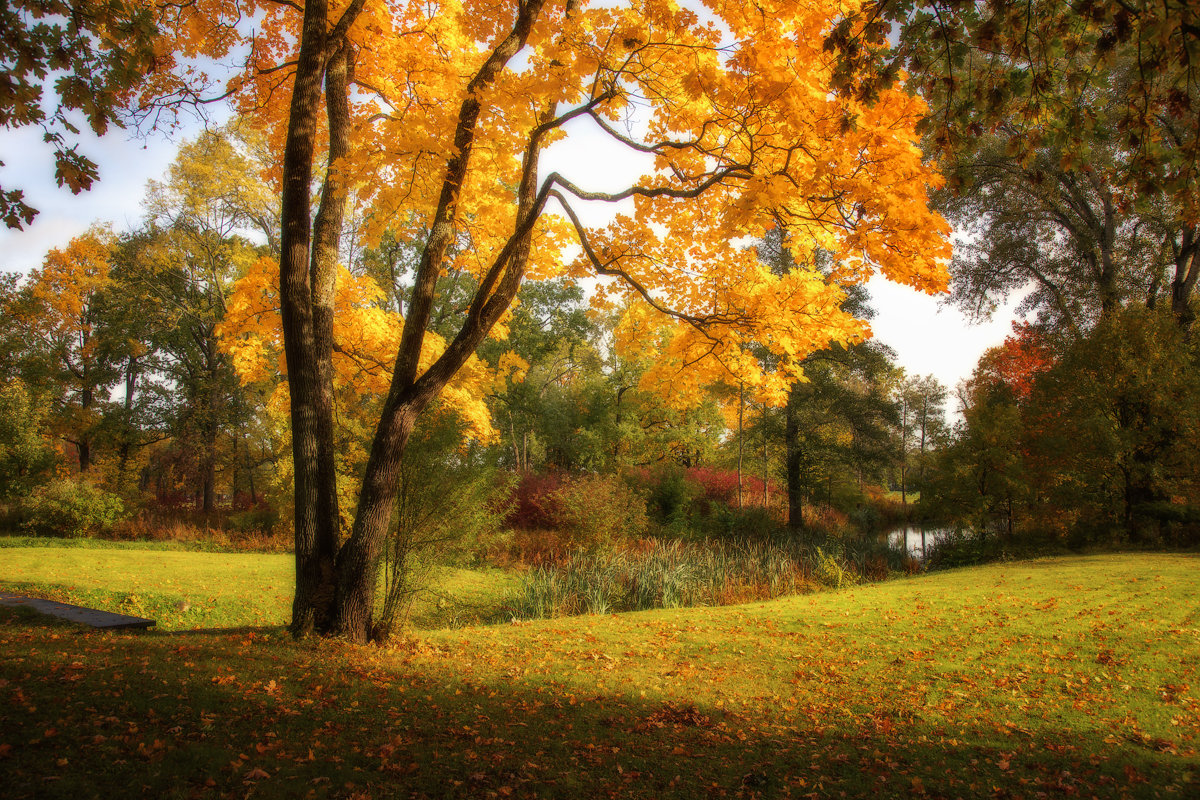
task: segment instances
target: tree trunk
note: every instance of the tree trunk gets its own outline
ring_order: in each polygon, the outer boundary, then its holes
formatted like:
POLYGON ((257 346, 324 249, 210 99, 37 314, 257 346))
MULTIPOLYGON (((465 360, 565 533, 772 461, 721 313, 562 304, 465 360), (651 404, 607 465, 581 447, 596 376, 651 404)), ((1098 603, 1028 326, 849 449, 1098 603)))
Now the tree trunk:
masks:
POLYGON ((212 514, 215 509, 215 456, 214 449, 206 445, 202 468, 202 513, 207 516, 212 514))
POLYGON ((85 473, 89 470, 91 462, 91 452, 87 411, 92 407, 94 400, 93 390, 88 381, 88 371, 85 364, 83 372, 83 383, 81 387, 81 399, 80 406, 82 412, 81 416, 84 426, 80 431, 77 443, 79 468, 81 473, 85 473))
POLYGON ((251 505, 258 506, 258 499, 254 475, 255 465, 251 456, 248 438, 245 439, 246 453, 246 470, 251 502, 251 505))
POLYGON ((1179 326, 1185 331, 1189 331, 1195 319, 1195 314, 1191 305, 1191 298, 1200 276, 1200 244, 1197 240, 1195 228, 1187 225, 1183 233, 1181 245, 1175 253, 1175 268, 1171 288, 1171 307, 1179 326))
POLYGON ((311 195, 310 190, 324 67, 327 17, 327 0, 308 0, 304 6, 304 18, 285 143, 282 169, 280 295, 285 358, 288 374, 294 474, 296 585, 291 632, 299 638, 324 628, 329 605, 328 588, 333 573, 321 555, 327 548, 322 536, 319 502, 320 461, 332 454, 321 453, 319 428, 320 392, 309 272, 311 195))
POLYGON ((901 394, 902 417, 901 426, 901 452, 900 475, 900 486, 902 498, 902 506, 907 508, 907 462, 909 431, 909 410, 908 399, 902 387, 901 394))
POLYGON ((341 523, 337 487, 333 371, 333 329, 337 266, 348 192, 346 177, 339 172, 339 162, 349 154, 349 84, 352 74, 352 52, 350 43, 344 41, 336 45, 325 70, 325 101, 329 135, 329 145, 325 178, 314 223, 310 282, 311 287, 316 384, 313 400, 315 408, 315 431, 319 456, 316 474, 316 538, 313 556, 318 583, 315 595, 324 606, 317 609, 314 622, 318 630, 324 629, 332 615, 332 605, 336 592, 333 584, 341 523))
POLYGON ((89 469, 91 460, 90 455, 90 442, 85 435, 81 435, 77 443, 78 458, 80 473, 86 473, 89 469))
POLYGON ((1098 243, 1100 248, 1099 269, 1097 284, 1101 310, 1100 320, 1110 319, 1120 307, 1120 291, 1117 278, 1119 264, 1115 253, 1117 228, 1116 209, 1111 194, 1105 192, 1103 196, 1103 221, 1098 232, 1098 243))
POLYGON ((743 509, 743 475, 742 471, 743 467, 744 445, 743 417, 744 413, 744 384, 739 383, 738 428, 737 489, 737 494, 738 508, 743 509))
POLYGON ((785 409, 785 448, 787 495, 788 501, 788 527, 794 530, 800 530, 803 525, 803 501, 801 484, 800 465, 801 454, 797 442, 799 434, 799 424, 796 406, 800 399, 794 387, 789 393, 789 397, 785 409))
POLYGON ((768 420, 766 403, 764 402, 762 406, 762 453, 763 485, 763 501, 764 507, 769 506, 769 478, 768 445, 767 426, 768 420))
POLYGON ((117 485, 119 490, 125 487, 128 462, 132 449, 133 409, 137 378, 140 366, 136 357, 131 356, 126 360, 125 379, 125 395, 123 403, 124 414, 123 427, 118 453, 117 485))
POLYGON ((521 449, 516 435, 514 418, 510 406, 509 410, 510 424, 510 433, 514 457, 514 463, 515 469, 519 472, 523 472, 525 468, 522 463, 521 453, 521 449))
MULTIPOLYGON (((357 643, 371 638, 377 563, 390 519, 402 456, 418 416, 469 358, 511 304, 521 284, 529 256, 533 225, 541 211, 536 189, 541 134, 533 134, 524 156, 515 229, 509 240, 482 279, 459 332, 431 367, 418 377, 420 351, 432 309, 437 276, 454 235, 459 196, 467 171, 481 110, 479 94, 523 46, 541 9, 541 0, 532 0, 522 6, 514 28, 492 53, 470 84, 470 91, 462 104, 455 137, 456 153, 447 164, 441 197, 418 269, 389 392, 366 465, 356 516, 350 538, 338 553, 333 631, 357 643)), ((539 122, 545 124, 553 119, 554 104, 543 111, 539 122)))

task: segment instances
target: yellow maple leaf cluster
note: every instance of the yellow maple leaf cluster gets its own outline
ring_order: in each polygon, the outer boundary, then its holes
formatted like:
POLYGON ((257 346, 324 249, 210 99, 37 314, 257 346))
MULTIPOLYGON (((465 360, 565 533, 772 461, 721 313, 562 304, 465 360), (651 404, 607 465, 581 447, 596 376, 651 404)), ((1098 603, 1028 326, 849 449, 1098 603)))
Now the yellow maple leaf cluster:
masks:
MULTIPOLYGON (((356 418, 387 392, 403 322, 400 315, 383 307, 384 293, 370 277, 357 275, 340 266, 335 300, 333 369, 335 391, 354 401, 345 403, 339 416, 356 418)), ((262 257, 237 282, 227 302, 227 313, 219 328, 221 344, 243 384, 269 384, 273 387, 267 406, 276 416, 287 416, 289 405, 278 291, 278 263, 272 258, 262 257)), ((445 403, 459 415, 471 437, 488 442, 496 436, 484 398, 488 389, 499 378, 482 360, 472 357, 444 391, 445 403)), ((427 369, 445 348, 445 340, 433 333, 426 337, 421 359, 421 370, 427 369)), ((502 372, 521 366, 511 359, 501 363, 502 372)))
MULTIPOLYGON (((607 277, 595 295, 598 306, 646 303, 660 316, 677 319, 645 379, 681 394, 730 375, 765 401, 780 402, 804 357, 817 349, 870 336, 869 326, 841 310, 842 288, 879 274, 929 293, 946 289, 950 228, 928 205, 928 194, 942 179, 922 157, 915 128, 927 109, 919 98, 891 89, 869 106, 833 89, 834 55, 823 51, 825 33, 859 4, 830 0, 707 1, 686 7, 672 0, 631 0, 622 3, 546 2, 540 5, 520 53, 488 81, 475 81, 485 61, 530 6, 506 0, 368 0, 347 33, 356 53, 349 153, 336 167, 354 185, 368 241, 386 231, 402 240, 423 241, 446 188, 447 167, 460 153, 464 103, 480 103, 471 128, 469 166, 458 188, 452 216, 458 243, 438 267, 482 278, 519 228, 516 192, 527 156, 583 132, 629 152, 646 171, 623 190, 600 192, 543 174, 542 212, 533 230, 526 278, 607 277), (781 227, 798 268, 781 276, 761 267, 745 244, 781 227), (607 223, 588 226, 572 216, 575 207, 599 202, 619 211, 607 223), (773 354, 771 374, 745 352, 752 342, 773 354), (559 119, 546 129, 547 108, 559 119)), ((301 15, 293 4, 200 0, 175 13, 180 24, 166 27, 164 66, 143 88, 146 98, 165 95, 198 78, 192 56, 214 57, 252 43, 251 57, 228 85, 241 111, 261 125, 276 146, 283 141, 291 101, 276 68, 294 59, 301 15), (239 19, 256 14, 253 42, 229 24, 218 37, 197 21, 239 19)), ((339 291, 340 378, 377 393, 385 374, 372 359, 391 351, 397 321, 364 298, 371 292, 351 275, 339 291)), ((278 346, 239 344, 236 359, 251 373, 278 346)), ((481 386, 470 366, 458 386, 481 386)), ((331 22, 348 5, 331 3, 331 22)), ((429 354, 443 345, 431 334, 429 354)))

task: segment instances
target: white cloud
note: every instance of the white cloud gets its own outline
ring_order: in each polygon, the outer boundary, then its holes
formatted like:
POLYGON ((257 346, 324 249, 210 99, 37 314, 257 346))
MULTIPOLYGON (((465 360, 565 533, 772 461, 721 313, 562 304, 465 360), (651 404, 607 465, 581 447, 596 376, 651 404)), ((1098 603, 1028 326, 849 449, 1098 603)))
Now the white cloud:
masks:
POLYGON ((1019 296, 997 309, 990 320, 975 325, 956 308, 943 304, 944 295, 931 296, 877 277, 869 282, 868 286, 877 315, 871 322, 875 340, 894 348, 899 362, 912 375, 931 374, 952 391, 960 380, 969 377, 981 354, 990 347, 1000 344, 1011 331, 1019 296))

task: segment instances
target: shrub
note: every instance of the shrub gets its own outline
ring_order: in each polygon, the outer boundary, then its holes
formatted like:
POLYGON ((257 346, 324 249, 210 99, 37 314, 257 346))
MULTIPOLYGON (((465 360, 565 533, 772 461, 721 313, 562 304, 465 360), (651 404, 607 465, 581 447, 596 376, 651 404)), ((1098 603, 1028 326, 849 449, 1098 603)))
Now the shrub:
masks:
MULTIPOLYGON (((716 502, 727 505, 736 505, 737 497, 737 471, 707 467, 694 467, 687 470, 686 476, 688 480, 699 488, 702 497, 710 503, 716 502)), ((749 476, 743 475, 743 495, 751 494, 750 487, 746 484, 749 476)), ((756 487, 761 491, 761 485, 756 487)))
POLYGON ((634 539, 644 534, 648 524, 645 500, 632 489, 617 479, 604 476, 584 476, 566 481, 552 496, 557 512, 558 527, 569 533, 575 546, 584 550, 611 545, 623 539, 634 539))
POLYGON ((774 535, 781 529, 782 521, 776 510, 766 506, 758 505, 747 506, 741 509, 722 505, 714 506, 710 516, 699 525, 708 535, 724 538, 760 539, 774 535))
POLYGON ((251 506, 243 510, 235 511, 225 516, 225 528, 236 534, 268 533, 279 527, 282 521, 275 510, 267 506, 251 506))
POLYGON ((558 509, 553 499, 555 492, 562 486, 563 480, 561 476, 553 473, 545 474, 529 472, 520 475, 514 486, 509 502, 510 511, 505 523, 510 527, 521 530, 534 530, 551 528, 556 524, 558 509))
POLYGON ((535 566, 558 563, 567 559, 574 548, 567 534, 551 529, 542 529, 530 530, 514 528, 503 531, 492 539, 491 547, 480 554, 479 562, 501 567, 522 566, 535 566))
POLYGON ((648 490, 647 505, 656 523, 666 527, 678 529, 685 528, 692 514, 694 502, 703 494, 703 488, 689 479, 683 470, 676 468, 669 468, 655 472, 645 469, 631 474, 631 478, 640 482, 648 490))
POLYGON ((392 523, 384 543, 381 562, 383 585, 383 607, 372 638, 384 642, 404 624, 416 594, 423 589, 434 563, 467 563, 495 546, 503 522, 509 514, 508 500, 512 495, 512 482, 498 473, 491 464, 475 461, 463 447, 464 425, 454 414, 432 415, 412 436, 402 459, 392 523))
POLYGON ((59 536, 76 538, 91 535, 108 530, 123 517, 125 509, 120 497, 86 483, 69 480, 56 480, 39 488, 23 503, 24 529, 36 536, 59 536))
POLYGON ((925 566, 930 570, 977 565, 990 562, 1066 554, 1068 545, 1072 544, 1070 539, 1064 540, 1056 535, 1038 531, 1020 532, 1011 536, 998 534, 995 530, 965 529, 949 530, 929 545, 925 559, 925 566))
POLYGON ((241 514, 232 514, 225 520, 219 515, 198 520, 195 514, 176 515, 143 511, 124 520, 105 533, 104 538, 121 541, 171 542, 188 544, 189 549, 218 552, 289 552, 294 547, 294 536, 289 526, 279 521, 272 525, 268 525, 277 515, 266 510, 247 512, 262 517, 252 522, 241 518, 241 514))
MULTIPOLYGON (((685 472, 688 481, 698 486, 706 506, 705 511, 711 511, 715 507, 725 506, 736 509, 738 498, 738 478, 736 470, 710 467, 692 467, 685 472)), ((744 509, 756 506, 763 506, 765 495, 779 497, 782 493, 774 483, 767 485, 759 475, 743 470, 742 477, 742 505, 744 509)))
POLYGON ((849 523, 862 533, 874 533, 883 529, 883 514, 873 503, 860 503, 847 515, 849 523))
POLYGON ((854 574, 832 555, 824 551, 821 547, 816 547, 815 552, 815 576, 818 582, 825 586, 836 589, 845 588, 856 584, 857 580, 854 574))

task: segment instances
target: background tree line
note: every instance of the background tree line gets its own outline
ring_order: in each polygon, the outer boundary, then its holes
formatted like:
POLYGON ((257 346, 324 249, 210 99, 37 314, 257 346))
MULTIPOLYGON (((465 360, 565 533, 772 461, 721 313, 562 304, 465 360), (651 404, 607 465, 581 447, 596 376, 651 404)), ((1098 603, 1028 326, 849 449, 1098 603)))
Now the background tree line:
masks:
MULTIPOLYGON (((279 230, 270 192, 260 178, 264 146, 255 133, 236 127, 211 131, 185 146, 166 177, 148 186, 143 226, 120 237, 99 226, 52 252, 32 275, 5 277, 3 315, 6 362, 3 480, 12 524, 50 529, 44 499, 53 492, 61 505, 76 502, 80 526, 113 525, 116 506, 150 526, 199 513, 214 526, 283 524, 291 502, 286 460, 290 443, 279 372, 257 372, 238 338, 270 331, 278 342, 277 302, 255 280, 257 263, 278 253, 279 230), (109 509, 91 520, 87 505, 109 509)), ((808 381, 795 387, 781 408, 749 397, 726 382, 709 385, 701 397, 684 405, 642 383, 663 340, 637 327, 622 308, 595 313, 579 286, 559 280, 527 284, 509 321, 507 338, 487 341, 479 350, 479 398, 429 412, 431 431, 449 423, 459 434, 437 434, 445 459, 467 446, 472 464, 525 477, 525 494, 537 491, 540 476, 630 476, 646 485, 674 481, 681 499, 664 499, 663 519, 709 494, 731 507, 758 507, 798 528, 875 520, 889 491, 912 492, 944 427, 945 392, 929 379, 908 380, 886 347, 865 343, 818 352, 804 363, 808 381)), ((406 304, 414 263, 414 247, 392 235, 367 248, 351 234, 340 245, 351 266, 343 289, 349 306, 393 316, 406 304)), ((368 407, 379 400, 360 379, 374 368, 369 342, 343 346, 347 372, 339 402, 342 486, 351 486, 365 456, 368 407)), ((472 288, 469 274, 451 273, 433 316, 434 333, 472 288)), ((780 242, 777 234, 760 246, 764 259, 780 242)), ((369 331, 374 317, 363 316, 361 331, 369 331)))
MULTIPOLYGON (((816 513, 855 515, 865 528, 886 509, 883 493, 898 490, 901 512, 918 493, 921 512, 974 526, 1078 540, 1187 537, 1196 525, 1194 291, 1200 272, 1196 192, 1195 66, 1200 50, 1188 4, 926 3, 880 0, 858 9, 792 9, 770 25, 724 7, 731 44, 688 9, 661 9, 669 42, 649 33, 661 20, 638 10, 530 3, 494 19, 487 13, 446 20, 460 49, 428 48, 433 10, 356 2, 334 13, 323 2, 280 8, 260 35, 238 29, 236 3, 161 14, 122 3, 58 26, 14 15, 11 38, 28 56, 11 124, 57 127, 59 183, 80 191, 95 170, 64 144, 81 85, 97 92, 89 123, 98 131, 125 112, 147 120, 202 102, 209 78, 182 54, 221 59, 243 45, 291 70, 279 84, 269 63, 251 58, 226 87, 260 133, 201 139, 163 185, 152 188, 144 231, 117 240, 98 230, 53 253, 27 283, 6 282, 5 336, 14 339, 9 403, 22 412, 12 434, 16 487, 45 481, 57 441, 61 460, 111 491, 126 491, 136 465, 138 488, 183 486, 209 514, 244 484, 294 521, 298 579, 295 631, 370 636, 374 570, 402 499, 406 449, 458 441, 431 463, 460 468, 623 476, 658 465, 729 471, 726 507, 785 505, 792 528, 817 524, 816 513), (962 421, 949 437, 941 424, 947 392, 928 380, 905 380, 888 351, 862 343, 866 308, 854 287, 875 271, 928 292, 944 288, 947 219, 964 234, 953 260, 955 302, 981 316, 1016 292, 1031 323, 985 359, 958 393, 962 421), (615 144, 659 159, 649 182, 599 193, 537 170, 544 144, 579 119, 615 144), (57 116, 38 115, 39 71, 59 63, 45 44, 57 36, 79 46, 72 80, 57 84, 57 116), (638 213, 593 230, 579 220, 575 205, 633 200, 638 213), (658 114, 644 141, 611 126, 641 104, 658 114), (567 282, 527 280, 600 276, 589 313, 567 282), (519 52, 537 53, 544 77, 509 68, 519 52), (725 90, 745 105, 736 115, 723 108, 725 90), (364 47, 381 37, 399 44, 391 51, 364 47), (628 33, 611 50, 614 25, 628 33), (562 263, 568 241, 581 255, 562 263)), ((700 483, 657 475, 652 482, 661 524, 684 518, 700 483)), ((31 218, 18 190, 3 193, 8 225, 31 218)))
POLYGON ((952 301, 969 314, 984 318, 1009 297, 1021 297, 1018 309, 1027 318, 1002 345, 984 354, 970 379, 956 390, 961 419, 947 448, 937 455, 927 497, 933 514, 984 530, 1060 543, 1195 541, 1200 514, 1195 455, 1200 404, 1194 324, 1200 261, 1197 238, 1197 107, 1195 11, 1185 3, 915 3, 880 0, 864 8, 861 29, 847 23, 833 33, 829 46, 843 55, 845 81, 866 94, 897 79, 905 68, 908 85, 931 102, 924 147, 949 180, 934 202, 962 234, 952 265, 952 301), (898 46, 887 50, 872 46, 887 29, 899 33, 898 46))

